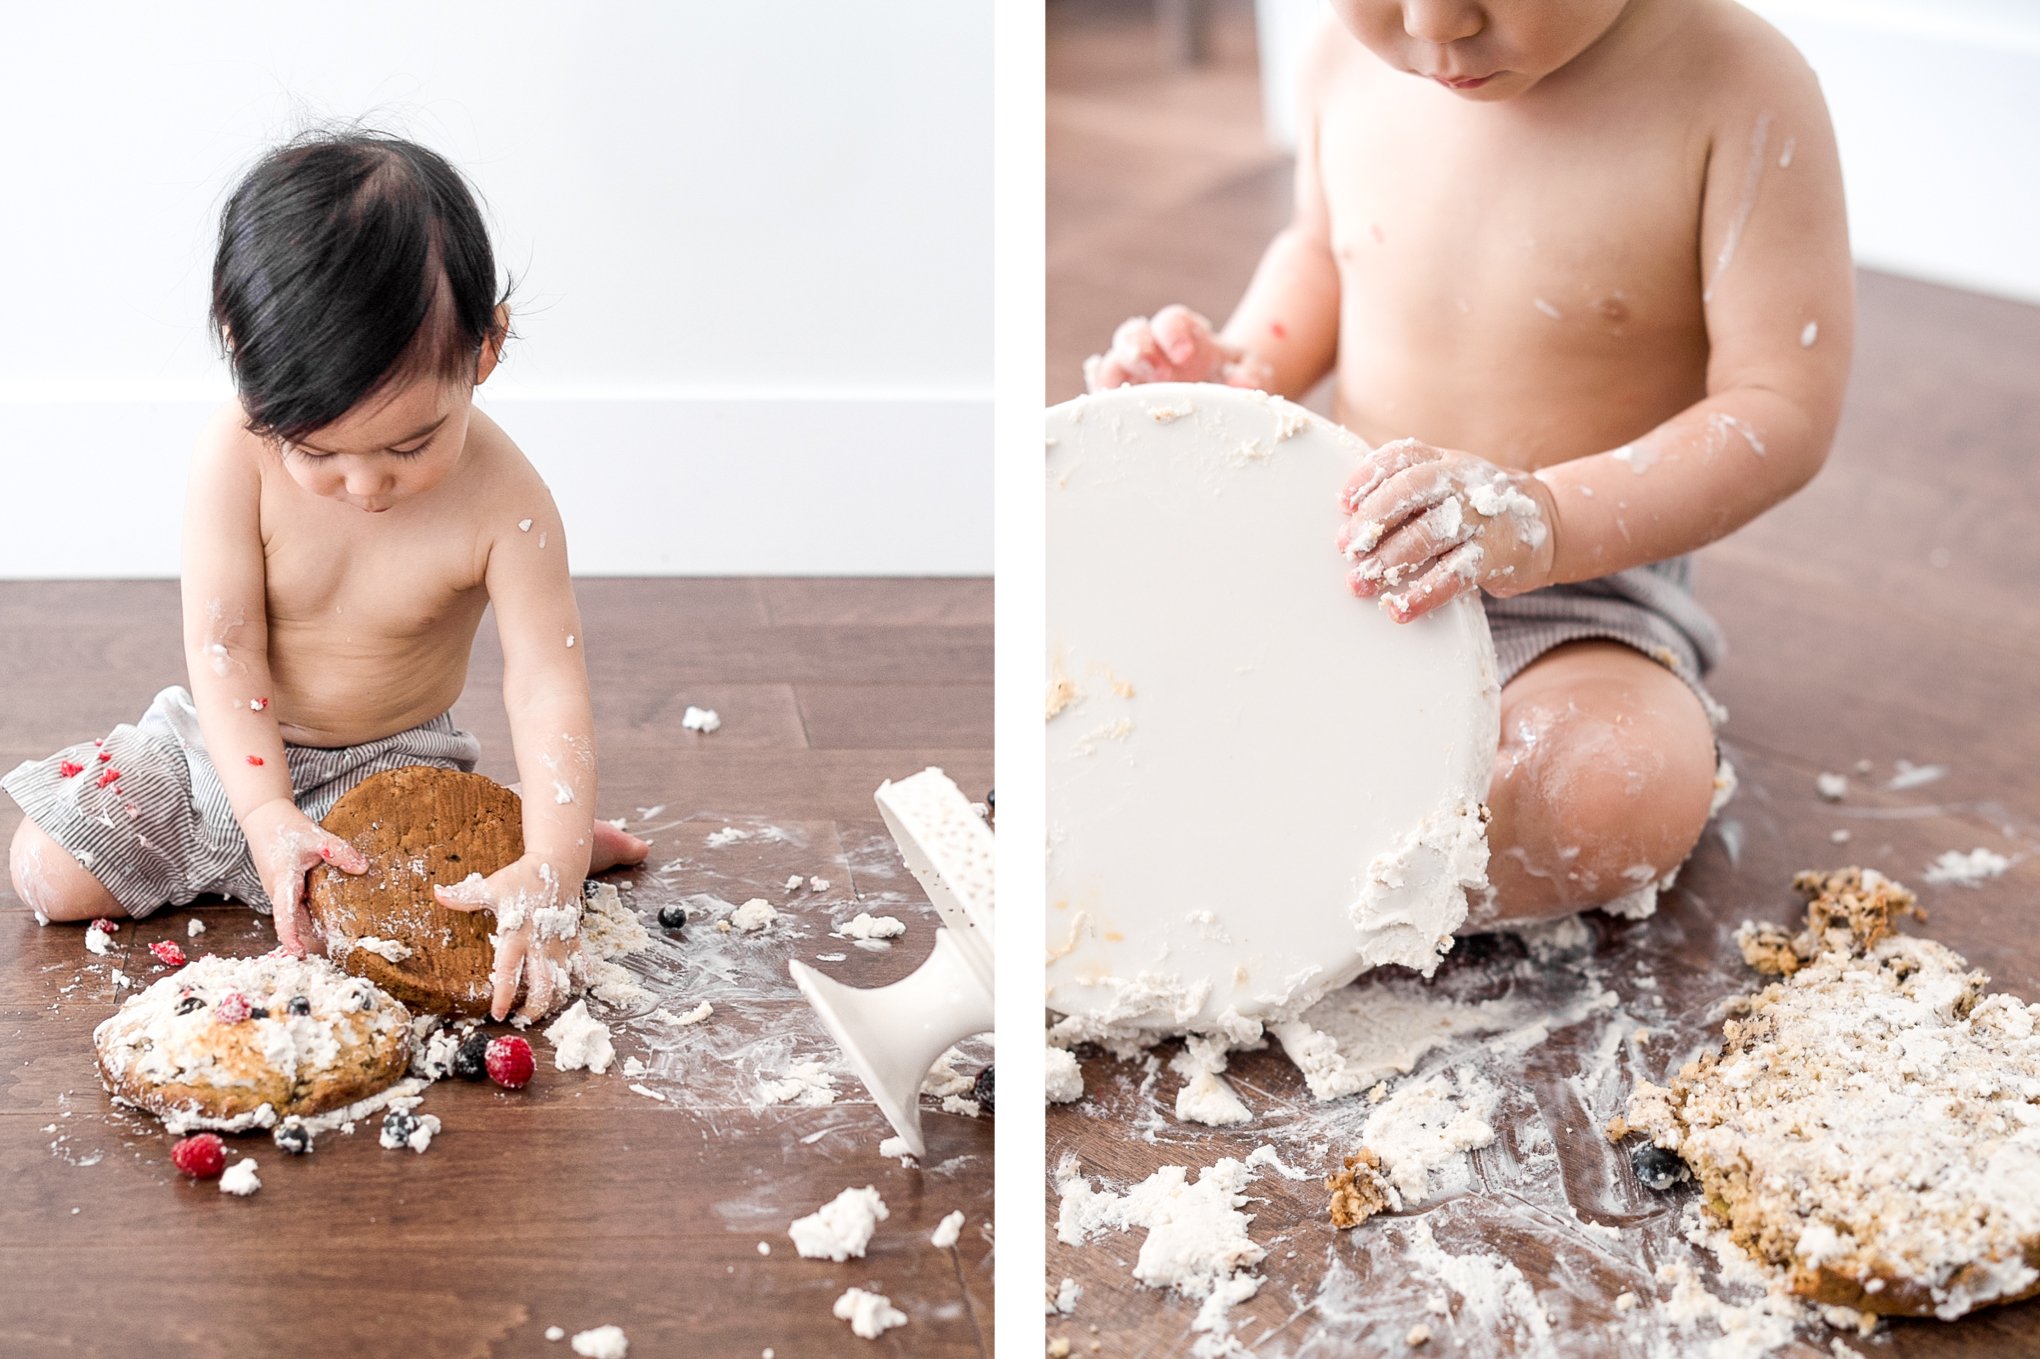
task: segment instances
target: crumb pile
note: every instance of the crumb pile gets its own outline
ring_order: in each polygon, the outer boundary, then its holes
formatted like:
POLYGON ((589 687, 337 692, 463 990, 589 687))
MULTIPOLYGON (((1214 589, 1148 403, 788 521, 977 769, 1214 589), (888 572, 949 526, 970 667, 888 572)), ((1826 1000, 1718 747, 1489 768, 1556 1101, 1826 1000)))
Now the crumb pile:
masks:
POLYGON ((1815 1301, 1883 1314, 1958 1317, 1976 1308, 2040 1292, 2040 1009, 1986 988, 1989 979, 1941 944, 1895 932, 1898 918, 1920 914, 1910 891, 1870 869, 1800 875, 1794 885, 1808 898, 1807 927, 1794 935, 1779 926, 1746 924, 1737 936, 1746 960, 1759 971, 1782 979, 1736 1006, 1722 1050, 1686 1065, 1666 1087, 1642 1082, 1611 1134, 1639 1131, 1686 1160, 1700 1179, 1707 1203, 1744 1251, 1789 1273, 1792 1292, 1815 1301))

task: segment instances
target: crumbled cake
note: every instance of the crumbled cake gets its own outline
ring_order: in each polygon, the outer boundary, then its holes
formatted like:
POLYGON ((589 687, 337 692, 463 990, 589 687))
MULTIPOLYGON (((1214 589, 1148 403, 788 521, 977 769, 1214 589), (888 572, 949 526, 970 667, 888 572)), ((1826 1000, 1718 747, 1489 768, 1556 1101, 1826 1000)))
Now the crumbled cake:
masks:
POLYGON ((1794 1293, 1819 1303, 1887 1315, 1933 1315, 1946 1319, 2040 1291, 2040 1007, 1986 989, 1988 978, 1942 944, 1896 933, 1899 918, 1921 915, 1909 890, 1870 869, 1801 875, 1794 884, 1809 900, 1804 931, 1745 924, 1737 939, 1752 967, 1781 979, 1732 1007, 1722 1051, 1686 1065, 1665 1087, 1642 1082, 1610 1135, 1638 1132, 1685 1159, 1699 1179, 1706 1207, 1750 1256, 1784 1272, 1794 1293))
POLYGON ((1344 1169, 1327 1178, 1325 1184, 1331 1192, 1329 1215, 1334 1227, 1342 1230, 1354 1227, 1390 1206, 1387 1182, 1383 1175, 1381 1159, 1375 1152, 1364 1147, 1344 1159, 1344 1169))
POLYGON ((354 1103, 396 1082, 408 1070, 413 1035, 411 1016, 392 996, 316 957, 294 959, 280 950, 255 958, 202 957, 134 995, 94 1030, 94 1043, 104 1082, 117 1101, 145 1109, 177 1131, 200 1127, 231 1131, 273 1126, 287 1115, 309 1115, 354 1103))

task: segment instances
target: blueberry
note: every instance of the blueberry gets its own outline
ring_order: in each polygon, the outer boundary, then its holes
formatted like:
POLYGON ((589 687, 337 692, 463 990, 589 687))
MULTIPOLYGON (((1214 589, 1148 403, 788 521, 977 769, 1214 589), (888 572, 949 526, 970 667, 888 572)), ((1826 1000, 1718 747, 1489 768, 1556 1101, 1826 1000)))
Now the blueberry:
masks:
POLYGON ((478 1028, 463 1040, 457 1049, 452 1065, 452 1074, 463 1080, 478 1081, 486 1079, 486 1052, 491 1040, 485 1031, 478 1028))
POLYGON ((309 1132, 297 1118, 291 1117, 281 1124, 273 1131, 272 1138, 276 1145, 286 1153, 298 1155, 309 1153, 312 1149, 312 1140, 309 1132))
POLYGON ((252 1006, 250 1010, 250 1019, 263 1019, 269 1017, 270 1012, 268 1008, 264 1006, 252 1006))
POLYGON ((994 1067, 988 1065, 977 1074, 972 1086, 972 1097, 986 1114, 993 1113, 994 1098, 994 1067))
POLYGON ((1682 1159, 1673 1152, 1645 1142, 1632 1149, 1631 1158, 1633 1169, 1639 1181, 1649 1189, 1663 1191, 1690 1178, 1690 1171, 1682 1159))
POLYGON ((369 987, 363 985, 354 993, 358 1010, 371 1011, 375 1009, 374 991, 369 987))
POLYGON ((191 994, 185 994, 177 1003, 174 1011, 178 1014, 187 1014, 203 1007, 206 1003, 201 997, 191 994))
POLYGON ((684 907, 676 903, 661 907, 658 916, 659 923, 667 929, 680 930, 688 923, 688 917, 684 907))
POLYGON ((290 997, 287 1008, 290 1014, 302 1016, 309 1015, 311 1007, 308 997, 301 995, 290 997))
POLYGON ((387 1142, 404 1142, 418 1129, 418 1119, 412 1114, 405 1111, 394 1111, 386 1115, 382 1125, 382 1139, 387 1142))

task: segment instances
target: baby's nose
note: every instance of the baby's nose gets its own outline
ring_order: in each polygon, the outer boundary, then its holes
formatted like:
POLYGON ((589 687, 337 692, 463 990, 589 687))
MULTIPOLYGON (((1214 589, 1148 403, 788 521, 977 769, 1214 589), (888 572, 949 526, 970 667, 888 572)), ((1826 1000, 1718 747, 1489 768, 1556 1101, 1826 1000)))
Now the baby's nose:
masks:
POLYGON ((388 490, 394 481, 386 470, 370 465, 365 465, 349 469, 346 478, 346 488, 349 495, 358 499, 372 499, 388 490))

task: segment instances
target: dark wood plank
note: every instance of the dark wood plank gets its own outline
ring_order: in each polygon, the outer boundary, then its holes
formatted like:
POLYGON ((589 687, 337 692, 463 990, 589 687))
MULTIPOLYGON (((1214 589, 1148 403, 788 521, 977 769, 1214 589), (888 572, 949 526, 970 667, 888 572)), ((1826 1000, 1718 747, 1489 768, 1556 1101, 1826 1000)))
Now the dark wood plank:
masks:
POLYGON ((993 693, 991 686, 937 685, 848 685, 804 684, 798 687, 799 707, 809 742, 818 749, 875 749, 950 746, 963 743, 961 737, 981 729, 991 720, 993 693))
MULTIPOLYGON (((602 754, 602 808, 653 840, 651 864, 616 877, 647 920, 667 901, 767 897, 785 914, 762 938, 718 934, 702 919, 626 963, 652 998, 608 1020, 620 1061, 607 1075, 556 1071, 541 1037, 539 1077, 520 1094, 448 1080, 424 1100, 446 1127, 424 1156, 377 1147, 374 1122, 322 1137, 310 1158, 288 1158, 260 1137, 237 1139, 260 1163, 264 1189, 245 1202, 175 1176, 160 1127, 110 1106, 91 1065, 90 1028, 117 1006, 116 967, 144 984, 162 973, 145 945, 174 938, 190 952, 259 953, 273 943, 267 923, 234 904, 167 911, 122 928, 111 959, 87 955, 78 926, 38 927, 9 891, 0 904, 0 1179, 11 1191, 0 1209, 0 1354, 140 1355, 562 1355, 543 1329, 623 1325, 636 1354, 989 1354, 992 1328, 992 1122, 926 1110, 930 1157, 914 1170, 876 1153, 889 1127, 845 1068, 835 1104, 815 1109, 760 1105, 756 1083, 798 1059, 841 1060, 785 972, 797 957, 854 986, 884 985, 910 972, 931 948, 937 919, 893 849, 870 799, 879 782, 942 763, 974 789, 990 778, 989 584, 843 583, 806 594, 786 583, 796 639, 774 635, 763 581, 581 582, 602 754), (915 675, 895 704, 941 712, 941 744, 809 750, 790 663, 818 647, 853 676, 915 675), (865 1258, 840 1265, 798 1258, 785 1227, 848 1186, 875 1185, 890 1209, 865 1258), (851 1284, 883 1290, 912 1320, 868 1346, 829 1312, 851 1284), (896 945, 866 950, 829 932, 860 909, 900 916, 909 931, 896 945), (706 737, 679 728, 687 702, 718 707, 727 725, 706 737), (682 1011, 704 998, 716 1011, 705 1024, 675 1032, 649 1011, 682 1011), (969 1215, 957 1248, 938 1252, 927 1236, 952 1208, 969 1215), (742 675, 701 660, 733 632, 742 675), (937 698, 928 671, 960 674, 962 699, 937 698), (791 874, 830 878, 827 892, 785 889, 791 874), (718 848, 706 838, 727 824, 756 834, 718 848), (840 598, 859 621, 838 626, 825 609, 840 598)), ((36 755, 136 714, 157 686, 181 678, 174 585, 96 582, 0 585, 0 759, 36 755)), ((494 641, 486 628, 458 715, 485 739, 484 772, 512 778, 494 641)), ((19 812, 4 804, 0 836, 12 835, 19 812)))

